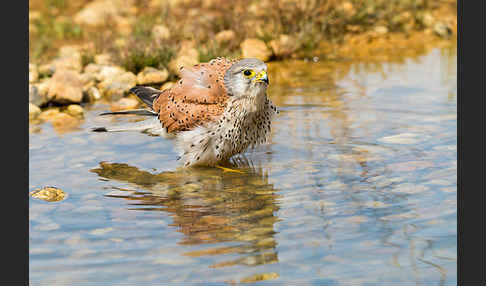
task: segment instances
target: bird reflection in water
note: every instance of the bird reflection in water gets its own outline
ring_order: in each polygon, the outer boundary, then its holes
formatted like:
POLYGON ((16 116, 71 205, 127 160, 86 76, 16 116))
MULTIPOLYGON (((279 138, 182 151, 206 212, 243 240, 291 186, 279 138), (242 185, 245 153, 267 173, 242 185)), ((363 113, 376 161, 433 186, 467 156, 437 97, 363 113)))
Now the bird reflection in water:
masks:
POLYGON ((131 210, 156 211, 168 212, 173 220, 172 226, 185 235, 178 243, 182 245, 189 245, 212 244, 211 248, 183 253, 185 255, 195 257, 212 256, 224 254, 238 254, 239 258, 229 261, 218 262, 210 266, 215 268, 236 265, 253 265, 268 264, 278 262, 276 247, 274 224, 279 220, 275 213, 280 209, 276 201, 279 196, 273 185, 268 182, 268 175, 263 172, 262 168, 253 166, 247 158, 240 156, 234 162, 243 173, 226 172, 213 168, 203 168, 181 169, 154 174, 123 163, 113 163, 101 162, 99 167, 91 170, 103 178, 110 180, 129 183, 139 189, 135 192, 128 190, 126 195, 121 194, 107 196, 123 198, 130 201, 131 210), (237 242, 237 246, 217 245, 224 242, 237 242))

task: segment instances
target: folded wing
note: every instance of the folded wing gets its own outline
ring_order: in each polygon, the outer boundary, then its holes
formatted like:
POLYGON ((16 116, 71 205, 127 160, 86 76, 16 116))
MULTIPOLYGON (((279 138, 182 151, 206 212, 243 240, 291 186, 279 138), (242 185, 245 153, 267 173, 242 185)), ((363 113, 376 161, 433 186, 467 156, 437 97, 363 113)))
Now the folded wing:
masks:
POLYGON ((224 77, 226 70, 236 61, 223 58, 218 58, 209 62, 196 65, 190 68, 181 68, 181 78, 175 87, 162 91, 153 102, 153 110, 158 113, 158 117, 162 125, 168 133, 190 130, 197 126, 204 125, 212 121, 217 121, 219 117, 223 114, 229 96, 224 84, 224 77))

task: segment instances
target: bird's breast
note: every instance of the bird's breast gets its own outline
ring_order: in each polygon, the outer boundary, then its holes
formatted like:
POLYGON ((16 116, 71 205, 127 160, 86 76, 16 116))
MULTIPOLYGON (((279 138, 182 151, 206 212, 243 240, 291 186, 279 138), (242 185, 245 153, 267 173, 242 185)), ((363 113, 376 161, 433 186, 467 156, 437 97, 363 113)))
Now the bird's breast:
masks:
POLYGON ((246 109, 241 106, 229 106, 218 122, 214 127, 215 148, 218 158, 228 158, 235 154, 243 152, 249 147, 253 147, 265 142, 270 132, 271 115, 268 109, 261 109, 253 112, 246 109))

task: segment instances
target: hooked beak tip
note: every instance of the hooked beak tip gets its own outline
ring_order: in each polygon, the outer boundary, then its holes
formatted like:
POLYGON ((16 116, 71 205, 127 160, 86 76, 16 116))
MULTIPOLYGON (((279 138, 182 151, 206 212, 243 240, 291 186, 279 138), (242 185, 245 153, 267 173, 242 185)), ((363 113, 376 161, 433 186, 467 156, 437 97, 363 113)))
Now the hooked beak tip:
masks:
POLYGON ((267 84, 268 86, 269 82, 268 76, 266 72, 263 71, 257 76, 256 81, 259 82, 263 82, 267 84))

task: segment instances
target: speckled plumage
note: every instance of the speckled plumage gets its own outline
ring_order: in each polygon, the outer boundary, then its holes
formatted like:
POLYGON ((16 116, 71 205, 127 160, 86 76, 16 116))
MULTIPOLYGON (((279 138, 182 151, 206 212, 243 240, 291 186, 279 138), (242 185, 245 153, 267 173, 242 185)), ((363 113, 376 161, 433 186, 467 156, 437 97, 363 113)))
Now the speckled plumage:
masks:
POLYGON ((177 146, 181 153, 181 159, 185 166, 194 165, 214 165, 219 162, 227 160, 233 155, 244 152, 249 147, 253 147, 266 142, 271 130, 271 120, 273 115, 277 110, 267 98, 259 109, 253 112, 248 112, 246 107, 255 103, 249 101, 244 103, 238 102, 234 102, 230 99, 228 102, 228 107, 218 120, 209 122, 188 132, 181 132, 177 137, 177 146))
POLYGON ((243 152, 249 147, 254 147, 267 141, 271 128, 271 120, 277 109, 267 97, 267 91, 268 79, 266 73, 267 66, 259 60, 255 59, 230 60, 223 58, 216 58, 207 63, 202 63, 189 68, 181 68, 181 78, 175 87, 162 91, 144 87, 136 87, 131 90, 151 107, 159 122, 163 135, 174 135, 176 142, 176 147, 180 153, 179 159, 184 166, 206 165, 213 166, 228 159, 234 155, 243 152), (252 71, 252 76, 242 75, 248 69, 252 71))

